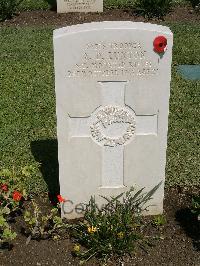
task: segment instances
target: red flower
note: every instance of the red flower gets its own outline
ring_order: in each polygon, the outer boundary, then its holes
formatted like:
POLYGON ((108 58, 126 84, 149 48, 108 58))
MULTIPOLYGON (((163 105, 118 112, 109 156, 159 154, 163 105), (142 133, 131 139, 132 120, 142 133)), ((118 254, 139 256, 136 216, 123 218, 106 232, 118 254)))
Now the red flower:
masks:
POLYGON ((154 51, 158 53, 162 53, 165 52, 165 49, 167 45, 167 39, 163 36, 160 36, 156 37, 153 43, 154 47, 154 51))
POLYGON ((65 200, 61 195, 57 195, 57 198, 60 203, 63 202, 65 202, 65 200))
POLYGON ((13 194, 13 199, 16 201, 20 201, 22 197, 22 194, 19 192, 18 191, 14 191, 13 194))
POLYGON ((1 189, 6 192, 8 191, 8 186, 6 184, 2 184, 4 185, 1 185, 1 189))

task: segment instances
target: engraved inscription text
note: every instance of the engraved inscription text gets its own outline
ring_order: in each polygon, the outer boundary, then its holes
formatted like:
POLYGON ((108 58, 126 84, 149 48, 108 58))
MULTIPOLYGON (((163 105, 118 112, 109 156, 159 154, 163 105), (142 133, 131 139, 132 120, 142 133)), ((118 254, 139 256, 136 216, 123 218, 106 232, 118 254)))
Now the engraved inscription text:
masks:
POLYGON ((114 77, 120 76, 125 77, 130 77, 139 76, 139 77, 155 75, 158 69, 158 65, 154 62, 154 65, 149 59, 148 61, 147 53, 144 48, 143 49, 139 41, 131 42, 115 42, 107 43, 103 42, 99 43, 88 43, 85 48, 83 52, 81 60, 74 65, 71 69, 67 70, 67 78, 82 78, 89 77, 93 78, 114 77))

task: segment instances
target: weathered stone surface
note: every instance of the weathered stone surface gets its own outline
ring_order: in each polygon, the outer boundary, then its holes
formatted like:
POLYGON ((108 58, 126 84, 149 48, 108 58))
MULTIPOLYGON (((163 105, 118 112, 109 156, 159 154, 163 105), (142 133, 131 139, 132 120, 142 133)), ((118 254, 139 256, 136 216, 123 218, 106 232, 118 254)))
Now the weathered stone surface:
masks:
POLYGON ((162 214, 163 204, 166 157, 171 70, 172 48, 173 36, 169 28, 151 24, 127 22, 103 22, 78 25, 59 29, 54 31, 55 72, 57 111, 57 124, 60 186, 62 196, 69 200, 65 205, 65 215, 69 218, 79 217, 79 213, 75 209, 77 204, 88 202, 91 195, 95 195, 100 206, 104 202, 98 195, 112 196, 128 190, 133 184, 138 188, 144 187, 148 191, 161 181, 164 181, 154 196, 148 214, 162 214), (159 54, 154 51, 153 43, 155 38, 160 35, 164 36, 168 43, 164 53, 159 54))

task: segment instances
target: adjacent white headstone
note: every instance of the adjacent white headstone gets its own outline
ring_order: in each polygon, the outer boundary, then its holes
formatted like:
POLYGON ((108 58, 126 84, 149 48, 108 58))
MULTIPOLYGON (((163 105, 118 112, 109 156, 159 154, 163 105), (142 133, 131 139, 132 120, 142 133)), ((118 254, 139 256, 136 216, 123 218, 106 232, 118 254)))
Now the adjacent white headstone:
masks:
POLYGON ((96 195, 97 202, 101 205, 104 200, 97 195, 112 196, 117 195, 127 190, 134 185, 138 188, 144 187, 148 191, 161 181, 164 181, 151 202, 154 206, 150 207, 149 214, 158 214, 163 212, 163 206, 167 137, 171 71, 172 49, 173 36, 169 28, 151 24, 127 22, 101 22, 73 26, 60 29, 54 31, 55 72, 56 88, 58 149, 59 157, 59 174, 61 195, 69 200, 65 206, 65 213, 68 218, 74 218, 79 216, 76 208, 79 203, 87 203, 92 195, 96 195), (167 39, 167 46, 163 53, 157 53, 154 49, 154 41, 159 35, 167 39))
POLYGON ((58 13, 77 12, 103 12, 103 0, 57 0, 57 11, 58 13))

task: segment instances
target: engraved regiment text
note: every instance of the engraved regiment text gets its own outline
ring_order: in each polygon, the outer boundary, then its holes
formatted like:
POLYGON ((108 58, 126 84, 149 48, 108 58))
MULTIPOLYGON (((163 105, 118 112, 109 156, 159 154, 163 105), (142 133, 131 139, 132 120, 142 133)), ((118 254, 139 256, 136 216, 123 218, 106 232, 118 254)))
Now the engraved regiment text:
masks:
POLYGON ((139 42, 116 42, 106 43, 102 42, 100 43, 88 43, 85 48, 82 57, 82 59, 73 66, 72 69, 67 70, 67 78, 85 78, 87 77, 96 78, 124 76, 124 77, 145 76, 151 76, 156 74, 158 70, 158 66, 154 61, 154 65, 147 57, 147 52, 144 50, 139 42))
POLYGON ((91 9, 93 4, 97 1, 99 0, 64 0, 64 1, 70 11, 70 9, 73 10, 89 10, 91 9))

